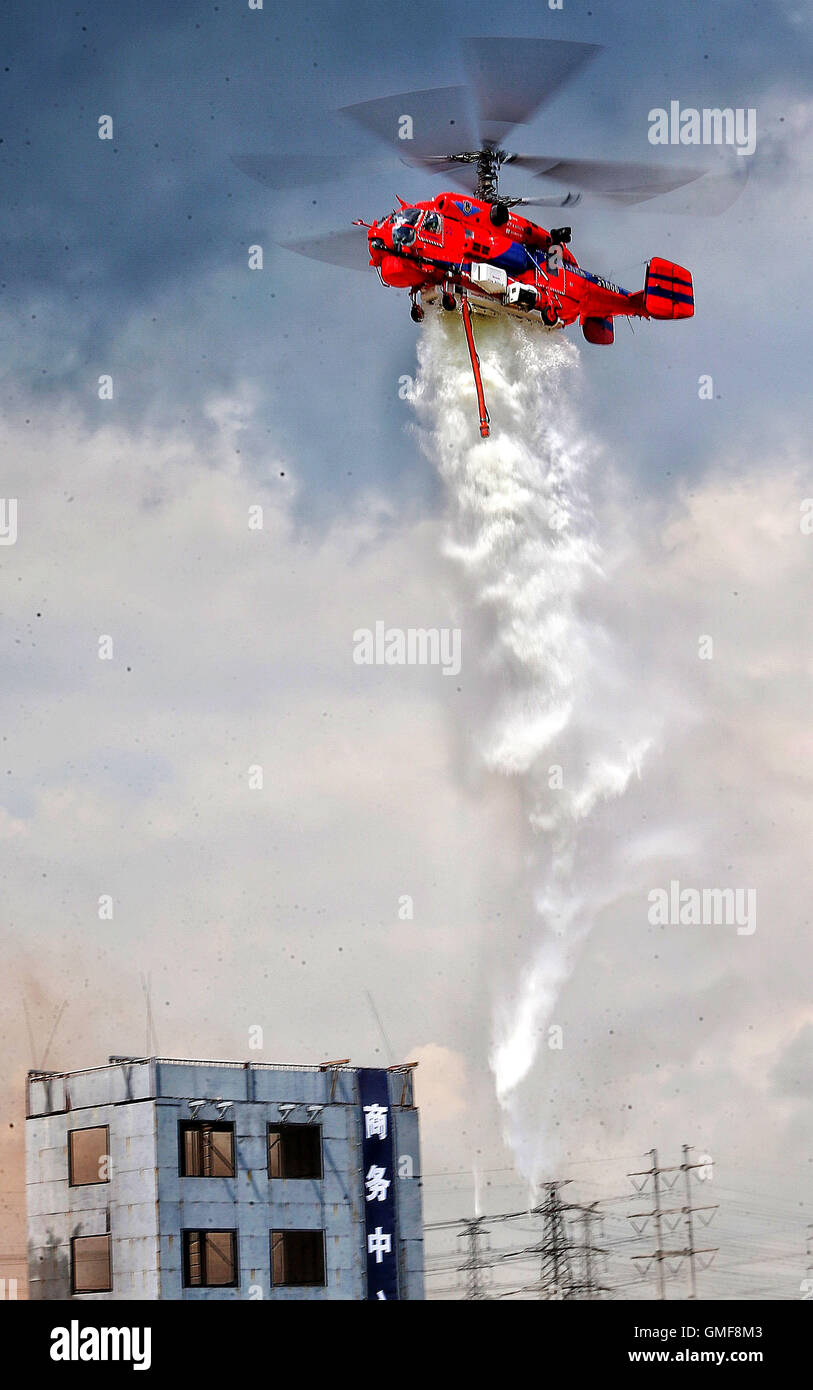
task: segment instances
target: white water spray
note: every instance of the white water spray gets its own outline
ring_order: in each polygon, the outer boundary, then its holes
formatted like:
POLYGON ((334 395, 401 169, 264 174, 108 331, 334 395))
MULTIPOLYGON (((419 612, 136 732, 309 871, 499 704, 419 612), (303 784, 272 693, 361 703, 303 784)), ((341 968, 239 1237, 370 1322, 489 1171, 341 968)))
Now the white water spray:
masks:
POLYGON ((473 382, 460 324, 453 317, 428 316, 421 338, 414 404, 423 429, 422 446, 444 479, 450 503, 446 550, 461 569, 486 637, 479 659, 492 692, 482 726, 475 730, 479 753, 489 770, 521 779, 528 820, 534 834, 533 863, 534 905, 541 926, 537 943, 519 977, 496 1005, 491 1060, 497 1092, 508 1119, 508 1136, 527 1170, 537 1141, 525 1132, 516 1090, 534 1065, 542 1033, 600 906, 614 895, 618 870, 606 832, 598 867, 594 842, 585 863, 583 829, 593 824, 601 806, 625 792, 655 734, 650 719, 638 712, 612 636, 591 617, 592 596, 606 584, 586 486, 592 459, 570 405, 581 358, 571 343, 506 320, 476 321, 477 340, 492 423, 491 439, 479 439, 473 382))

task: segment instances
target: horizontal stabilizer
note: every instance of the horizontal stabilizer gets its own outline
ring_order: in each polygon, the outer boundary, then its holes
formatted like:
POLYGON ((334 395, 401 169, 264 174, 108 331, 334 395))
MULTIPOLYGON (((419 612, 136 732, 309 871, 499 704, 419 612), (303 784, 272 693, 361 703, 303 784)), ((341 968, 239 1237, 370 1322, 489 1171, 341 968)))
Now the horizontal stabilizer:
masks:
POLYGON ((596 345, 611 345, 614 340, 614 327, 612 318, 588 317, 582 320, 582 330, 584 338, 590 343, 596 345))

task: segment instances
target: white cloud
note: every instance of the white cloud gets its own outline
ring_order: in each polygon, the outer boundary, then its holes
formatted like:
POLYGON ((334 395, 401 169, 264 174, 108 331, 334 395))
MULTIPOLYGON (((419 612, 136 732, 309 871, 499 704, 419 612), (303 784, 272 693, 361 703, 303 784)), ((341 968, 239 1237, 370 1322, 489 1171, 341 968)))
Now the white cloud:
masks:
MULTIPOLYGON (((272 459, 263 485, 246 475, 232 451, 235 410, 228 406, 219 443, 202 459, 182 438, 132 438, 114 427, 90 436, 67 417, 39 418, 36 435, 6 426, 1 444, 20 503, 20 542, 2 551, 7 617, 3 832, 15 852, 5 882, 6 1037, 16 1079, 30 1060, 19 999, 30 998, 38 1041, 47 1033, 62 998, 70 1000, 52 1047, 51 1064, 73 1068, 145 1045, 140 972, 150 972, 159 1049, 166 1054, 246 1056, 248 1026, 264 1024, 267 1060, 310 1060, 337 1053, 375 1062, 381 1044, 363 995, 368 987, 399 1056, 419 1037, 417 1099, 425 1102, 425 1150, 444 1171, 505 1163, 486 1058, 496 982, 521 972, 534 943, 532 836, 519 782, 476 766, 470 724, 489 703, 496 672, 477 666, 483 618, 440 550, 440 525, 429 519, 377 525, 378 499, 318 539, 293 526, 290 461, 272 459), (450 620, 464 627, 464 668, 459 683, 434 672, 354 667, 351 633, 381 617, 408 627, 450 620), (95 903, 103 891, 115 895, 114 923, 99 922, 95 903), (259 761, 266 771, 262 793, 247 790, 247 767, 259 761), (98 633, 114 635, 115 662, 97 660, 98 633), (264 531, 247 530, 248 506, 264 504, 264 531), (398 920, 398 897, 414 897, 414 921, 398 920)), ((577 868, 601 910, 555 1011, 566 1041, 560 1054, 546 1049, 521 1094, 527 1166, 604 1153, 611 1138, 626 1151, 696 1141, 729 1167, 780 1164, 789 1194, 811 1133, 811 1103, 792 1078, 809 1018, 810 920, 803 871, 813 824, 809 796, 813 767, 807 692, 813 636, 808 594, 811 539, 799 533, 799 504, 813 489, 803 456, 778 445, 772 458, 749 458, 745 444, 690 494, 645 503, 608 484, 595 516, 605 573, 591 577, 584 600, 624 657, 610 678, 656 714, 662 732, 626 791, 588 818, 577 868), (648 927, 645 892, 673 875, 688 883, 755 884, 760 922, 755 936, 648 927), (715 635, 714 661, 697 660, 698 633, 715 635), (624 875, 604 876, 613 855, 624 875)), ((465 1195, 427 1193, 433 1217, 470 1206, 467 1181, 465 1195)))

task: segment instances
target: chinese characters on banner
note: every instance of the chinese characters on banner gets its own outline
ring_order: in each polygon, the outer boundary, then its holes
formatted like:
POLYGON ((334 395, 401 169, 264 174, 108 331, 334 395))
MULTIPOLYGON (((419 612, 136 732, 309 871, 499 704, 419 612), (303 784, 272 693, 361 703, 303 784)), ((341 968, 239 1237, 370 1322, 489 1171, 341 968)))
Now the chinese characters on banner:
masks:
POLYGON ((369 1300, 398 1300, 398 1245, 396 1229, 396 1216, 394 1147, 387 1071, 372 1069, 359 1069, 358 1076, 361 1109, 363 1188, 365 1215, 365 1240, 367 1267, 367 1296, 369 1300))

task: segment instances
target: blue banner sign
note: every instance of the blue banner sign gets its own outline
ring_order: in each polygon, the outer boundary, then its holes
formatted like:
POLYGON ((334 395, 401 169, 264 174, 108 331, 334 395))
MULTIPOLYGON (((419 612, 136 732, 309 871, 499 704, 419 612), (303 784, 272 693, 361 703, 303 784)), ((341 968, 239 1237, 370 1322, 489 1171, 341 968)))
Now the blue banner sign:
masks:
POLYGON ((395 1160, 387 1071, 370 1068, 358 1070, 358 1078, 361 1112, 363 1183, 368 1300, 395 1300, 399 1298, 398 1277, 398 1245, 396 1225, 395 1160))

